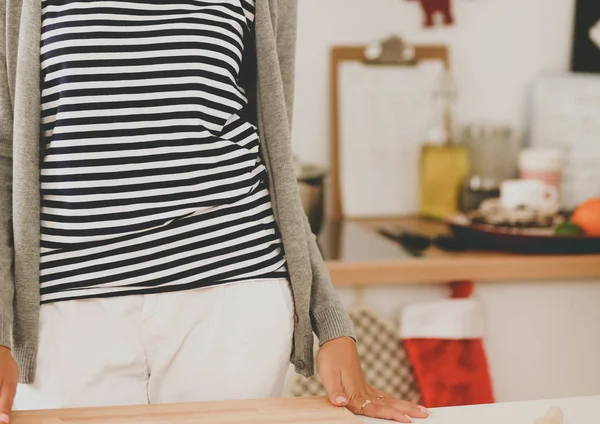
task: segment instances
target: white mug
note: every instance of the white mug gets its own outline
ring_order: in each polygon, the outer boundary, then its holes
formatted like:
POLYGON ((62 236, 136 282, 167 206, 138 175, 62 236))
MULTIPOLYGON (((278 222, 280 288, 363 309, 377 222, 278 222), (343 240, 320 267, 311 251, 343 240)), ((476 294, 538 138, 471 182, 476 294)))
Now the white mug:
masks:
POLYGON ((504 181, 501 185, 501 193, 500 200, 503 207, 507 209, 515 209, 524 207, 552 212, 558 211, 558 191, 556 187, 538 180, 518 179, 504 181))

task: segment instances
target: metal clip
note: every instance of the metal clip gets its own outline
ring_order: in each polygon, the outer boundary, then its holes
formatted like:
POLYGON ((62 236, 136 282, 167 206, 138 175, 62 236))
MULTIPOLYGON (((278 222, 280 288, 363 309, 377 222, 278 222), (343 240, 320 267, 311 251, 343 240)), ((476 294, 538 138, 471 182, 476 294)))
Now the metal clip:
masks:
POLYGON ((415 49, 404 41, 401 37, 394 35, 388 38, 378 42, 372 43, 365 48, 364 61, 369 64, 413 66, 416 64, 415 53, 415 49))

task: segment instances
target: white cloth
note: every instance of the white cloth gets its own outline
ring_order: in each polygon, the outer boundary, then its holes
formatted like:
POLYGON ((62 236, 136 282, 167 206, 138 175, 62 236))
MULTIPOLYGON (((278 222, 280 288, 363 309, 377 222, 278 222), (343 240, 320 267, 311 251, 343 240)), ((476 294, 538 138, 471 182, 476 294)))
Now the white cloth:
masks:
POLYGON ((34 385, 19 385, 14 409, 33 409, 201 401, 281 396, 291 353, 293 326, 293 306, 289 283, 285 280, 263 280, 224 285, 179 292, 60 302, 42 305, 37 370, 34 385))
POLYGON ((473 298, 451 299, 408 305, 403 309, 400 324, 400 338, 405 339, 423 338, 430 339, 477 339, 485 337, 485 314, 481 301, 473 298))

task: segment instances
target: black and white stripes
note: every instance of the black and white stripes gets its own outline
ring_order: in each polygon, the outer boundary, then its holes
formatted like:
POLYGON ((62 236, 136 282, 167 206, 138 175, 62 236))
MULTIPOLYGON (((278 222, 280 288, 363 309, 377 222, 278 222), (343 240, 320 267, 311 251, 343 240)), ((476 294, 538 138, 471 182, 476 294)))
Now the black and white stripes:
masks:
POLYGON ((41 168, 42 219, 41 238, 41 291, 43 303, 60 300, 178 290, 234 281, 286 277, 285 262, 267 191, 265 169, 259 158, 259 141, 256 128, 241 117, 248 101, 238 83, 245 37, 252 26, 254 8, 251 0, 131 0, 127 1, 71 0, 43 0, 41 55, 42 77, 42 140, 44 152, 41 168))

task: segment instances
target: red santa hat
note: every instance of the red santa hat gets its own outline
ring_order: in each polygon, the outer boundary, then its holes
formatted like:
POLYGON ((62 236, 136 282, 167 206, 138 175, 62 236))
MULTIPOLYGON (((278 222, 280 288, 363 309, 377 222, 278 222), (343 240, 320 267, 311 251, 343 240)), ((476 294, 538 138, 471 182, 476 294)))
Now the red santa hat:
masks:
POLYGON ((485 334, 484 307, 480 300, 468 297, 472 290, 472 282, 452 284, 452 299, 410 305, 403 308, 400 328, 400 332, 422 393, 423 404, 428 407, 437 407, 479 404, 494 402, 491 379, 482 339, 485 334))

